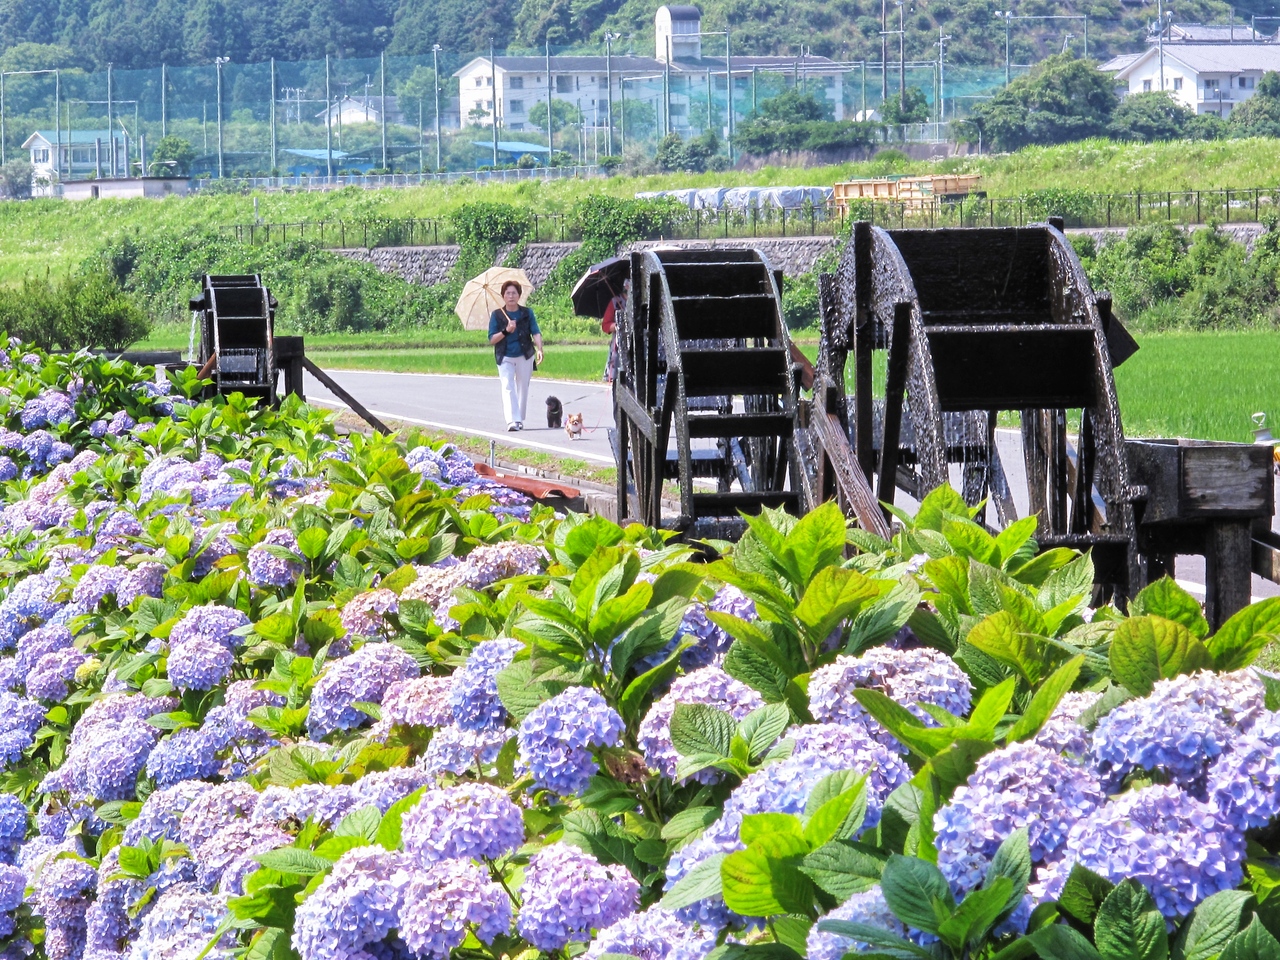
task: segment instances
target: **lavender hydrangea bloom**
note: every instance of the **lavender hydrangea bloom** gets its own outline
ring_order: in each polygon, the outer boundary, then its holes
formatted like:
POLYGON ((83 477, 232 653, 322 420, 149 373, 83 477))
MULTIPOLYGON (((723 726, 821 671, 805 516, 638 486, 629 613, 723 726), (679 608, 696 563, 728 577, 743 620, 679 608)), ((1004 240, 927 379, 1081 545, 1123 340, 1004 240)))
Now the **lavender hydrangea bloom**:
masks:
POLYGON ((319 739, 337 730, 348 730, 369 723, 371 718, 352 705, 359 702, 380 703, 386 690, 391 684, 418 676, 419 668, 413 657, 392 643, 368 643, 351 655, 330 663, 324 674, 313 688, 307 725, 310 737, 319 739))
POLYGON ((207 889, 220 888, 224 894, 243 895, 243 878, 259 866, 252 856, 291 844, 294 838, 273 824, 248 820, 235 820, 225 826, 197 848, 194 854, 199 885, 207 889))
POLYGON ((625 869, 619 866, 604 867, 592 857, 563 843, 554 843, 533 856, 526 870, 524 884, 521 889, 522 905, 517 925, 519 934, 540 950, 560 950, 570 942, 590 940, 591 930, 607 928, 633 911, 638 901, 639 885, 625 869))
POLYGON ((1097 691, 1068 692, 1061 699, 1051 715, 1035 736, 1034 742, 1075 762, 1083 761, 1088 755, 1091 743, 1091 732, 1078 722, 1078 718, 1097 703, 1101 696, 1097 691))
POLYGON ((6 864, 0 864, 0 911, 9 912, 20 906, 24 898, 24 894, 27 883, 25 874, 17 867, 6 864))
POLYGON ((376 589, 359 594, 349 600, 343 608, 341 616, 341 623, 351 637, 381 637, 387 634, 389 626, 385 618, 387 614, 395 614, 398 610, 398 595, 388 589, 376 589))
MULTIPOLYGON (((202 953, 206 945, 217 931, 227 912, 225 897, 199 890, 193 883, 179 883, 161 893, 142 921, 140 931, 130 950, 127 960, 193 960, 202 953)), ((206 960, 232 960, 234 941, 230 934, 206 955, 206 960)))
POLYGON ((86 931, 85 956, 91 958, 101 955, 118 955, 129 948, 129 942, 137 936, 140 926, 139 921, 129 916, 130 909, 143 894, 144 888, 140 882, 132 879, 109 879, 119 872, 119 847, 115 847, 103 856, 98 871, 96 898, 86 912, 86 931))
POLYGON ((256 681, 244 680, 231 683, 225 688, 223 704, 210 710, 201 731, 221 750, 233 744, 254 747, 262 746, 270 742, 270 734, 247 719, 251 711, 260 707, 283 706, 286 700, 280 694, 267 690, 256 689, 256 681))
POLYGON ((177 841, 179 837, 179 824, 185 811, 200 795, 214 788, 212 784, 194 780, 188 780, 155 791, 146 798, 137 818, 126 827, 122 841, 126 845, 137 846, 143 838, 158 842, 162 838, 177 841))
POLYGON ((1241 731, 1247 731, 1264 707, 1265 695, 1261 684, 1250 670, 1229 674, 1203 672, 1157 681, 1149 697, 1122 703, 1099 721, 1093 732, 1092 758, 1100 776, 1114 790, 1133 769, 1159 772, 1198 796, 1203 796, 1204 782, 1210 766, 1241 731))
POLYGON ((30 630, 50 620, 59 610, 61 605, 51 599, 60 585, 58 578, 45 574, 34 574, 26 577, 16 583, 9 595, 0 604, 0 649, 10 649, 22 635, 30 630))
POLYGON ((495 729, 505 723, 507 713, 498 696, 496 681, 497 674, 511 664, 516 654, 524 647, 519 640, 499 637, 479 643, 472 650, 465 663, 454 673, 450 696, 454 723, 462 729, 473 730, 495 729))
POLYGON ((878 690, 908 709, 928 726, 938 724, 918 703, 925 703, 942 708, 958 716, 967 716, 971 703, 972 687, 966 675, 952 659, 938 651, 926 648, 904 651, 875 646, 860 657, 839 656, 834 663, 813 671, 809 687, 810 708, 815 719, 820 721, 863 725, 878 739, 887 745, 896 746, 897 742, 878 722, 871 718, 853 696, 853 690, 862 688, 878 690))
POLYGON ((248 626, 251 622, 248 616, 237 609, 211 603, 189 609, 178 623, 173 626, 169 636, 170 644, 175 646, 196 639, 217 642, 232 651, 244 641, 233 632, 237 629, 248 626))
POLYGON ((576 796, 582 792, 599 767, 591 753, 592 748, 615 746, 625 729, 625 723, 596 690, 586 687, 571 687, 532 710, 521 723, 518 735, 519 756, 539 786, 566 796, 576 796))
POLYGON ((360 948, 383 939, 397 926, 406 889, 411 879, 404 856, 378 847, 360 847, 345 853, 317 888, 297 909, 292 944, 302 960, 332 960, 353 955, 360 948))
POLYGON ((511 731, 504 728, 489 730, 464 730, 452 724, 437 730, 420 762, 425 769, 434 774, 451 773, 459 775, 491 766, 495 763, 502 748, 512 735, 511 731))
POLYGON ((252 817, 253 821, 283 825, 286 821, 295 820, 302 823, 312 818, 317 824, 336 825, 348 814, 360 806, 353 784, 304 784, 293 788, 271 786, 263 791, 253 811, 252 817))
POLYGON ((7 456, 0 456, 0 482, 7 482, 16 478, 19 474, 19 469, 12 459, 7 456))
POLYGON ((583 956, 585 960, 601 960, 607 954, 629 956, 641 960, 700 960, 715 947, 716 941, 713 932, 684 923, 671 913, 654 906, 643 912, 624 917, 600 931, 583 956))
POLYGON ((1242 836, 1222 822, 1215 810, 1174 785, 1155 785, 1125 793, 1106 803, 1071 828, 1059 861, 1040 875, 1039 892, 1050 898, 1057 898, 1073 863, 1078 863, 1116 883, 1126 878, 1135 878, 1150 892, 1159 910, 1168 920, 1186 916, 1198 903, 1223 890, 1234 888, 1241 882, 1245 843, 1242 836))
POLYGON ((129 570, 121 579, 116 591, 117 604, 121 609, 126 608, 138 597, 145 596, 158 598, 162 595, 164 577, 167 571, 163 564, 152 562, 144 562, 129 570))
POLYGON ((248 818, 252 816, 259 798, 258 792, 250 785, 239 781, 232 781, 203 791, 188 803, 179 825, 179 839, 191 849, 197 849, 221 829, 239 818, 248 818))
POLYGON ((111 436, 120 436, 129 432, 136 426, 136 421, 126 412, 121 410, 113 414, 107 426, 106 433, 111 436))
POLYGON ((419 678, 394 683, 388 687, 383 699, 381 716, 370 732, 371 737, 384 740, 390 734, 393 727, 399 725, 435 728, 450 725, 453 717, 450 700, 453 677, 424 676, 419 678))
MULTIPOLYGON (((907 931, 888 906, 878 886, 870 890, 855 894, 820 920, 839 920, 858 923, 877 928, 897 937, 906 937, 907 931)), ((821 931, 816 923, 809 932, 807 942, 807 955, 810 960, 840 960, 845 954, 866 952, 870 945, 840 935, 821 931)))
POLYGON ((1209 772, 1206 792, 1209 802, 1215 806, 1226 825, 1239 832, 1265 826, 1280 813, 1280 715, 1269 712, 1246 733, 1238 735, 1209 772))
POLYGON ((304 558, 298 550, 297 540, 291 530, 279 528, 268 532, 259 543, 250 548, 246 556, 250 581, 258 587, 282 589, 291 587, 303 570, 304 558), (267 546, 274 546, 291 552, 297 560, 279 558, 268 550, 267 546))
POLYGON ((72 647, 72 637, 70 632, 64 625, 46 625, 30 631, 22 636, 18 643, 16 657, 18 669, 24 676, 32 670, 40 659, 46 654, 72 647))
POLYGON ((0 860, 11 864, 18 848, 26 838, 29 822, 28 810, 15 796, 6 793, 0 795, 0 860))
POLYGON ((521 811, 502 790, 489 784, 464 782, 453 787, 426 792, 418 804, 405 813, 403 820, 403 850, 425 866, 442 860, 461 859, 496 859, 519 848, 524 843, 524 826, 521 811))
POLYGON ((124 567, 95 565, 86 569, 73 589, 72 600, 86 609, 93 610, 106 596, 115 594, 121 581, 128 572, 124 567))
POLYGON ((86 894, 94 890, 97 879, 96 871, 88 864, 76 859, 63 858, 49 861, 35 876, 33 902, 35 910, 43 917, 45 928, 45 954, 48 960, 74 960, 81 952, 86 932, 86 913, 90 904, 86 894))
POLYGON ((196 638, 172 646, 167 659, 168 678, 178 690, 209 690, 221 683, 230 673, 235 661, 235 655, 224 645, 214 640, 205 638, 196 638))
POLYGON ((421 874, 415 875, 405 891, 404 904, 399 917, 400 936, 417 957, 432 960, 448 960, 451 950, 461 944, 470 930, 482 943, 491 944, 496 938, 509 932, 512 918, 511 902, 505 891, 476 865, 463 861, 445 861, 433 865, 421 874))
POLYGON ((74 648, 68 648, 44 654, 26 677, 27 694, 34 699, 60 701, 68 696, 68 683, 74 679, 77 671, 87 660, 84 654, 74 648))
POLYGON ((76 798, 94 798, 105 801, 130 799, 134 796, 136 781, 161 731, 133 716, 122 720, 104 719, 85 728, 83 717, 73 737, 63 766, 48 776, 41 790, 66 789, 76 798))
POLYGON ((1045 748, 1029 743, 1018 743, 982 757, 965 785, 957 789, 950 803, 938 810, 934 816, 939 867, 958 895, 974 889, 984 880, 989 863, 1002 842, 1018 829, 1027 828, 1033 864, 1040 865, 1058 858, 1071 826, 1088 815, 1106 799, 1098 783, 1089 773, 1045 748))
POLYGON ((195 465, 179 456, 157 458, 149 462, 140 474, 138 488, 139 502, 143 502, 158 494, 171 496, 187 492, 201 480, 200 472, 195 465))
MULTIPOLYGON (((671 741, 669 728, 676 704, 708 704, 727 712, 740 721, 753 711, 764 706, 764 701, 756 691, 732 677, 716 666, 707 666, 674 680, 668 693, 652 705, 639 728, 638 743, 649 766, 670 779, 674 779, 679 756, 671 741)), ((719 780, 723 775, 717 770, 703 770, 693 778, 700 783, 711 783, 719 780)))
POLYGON ((395 804, 422 788, 435 782, 435 776, 421 766, 399 767, 367 774, 352 784, 355 806, 372 806, 384 814, 395 804))
POLYGON ((171 786, 183 781, 209 778, 216 774, 220 765, 215 742, 200 730, 187 728, 176 731, 153 749, 147 760, 147 772, 156 782, 159 788, 171 786))
POLYGON ((860 727, 835 724, 810 724, 790 728, 785 735, 795 743, 791 758, 795 763, 811 759, 825 766, 837 765, 841 769, 853 770, 866 775, 864 828, 872 828, 878 825, 885 801, 893 791, 911 779, 911 770, 897 752, 886 747, 860 727))
POLYGON ((496 543, 477 546, 464 560, 465 580, 473 589, 480 589, 501 580, 523 575, 538 574, 547 556, 543 548, 535 544, 522 543, 515 541, 504 541, 496 543))
POLYGON ((681 666, 686 673, 721 661, 732 642, 732 637, 709 619, 708 612, 724 613, 753 622, 757 617, 754 602, 737 588, 730 585, 723 585, 707 603, 693 602, 686 611, 676 635, 664 649, 644 660, 646 666, 653 667, 661 663, 680 642, 693 639, 694 645, 683 652, 680 658, 681 666))

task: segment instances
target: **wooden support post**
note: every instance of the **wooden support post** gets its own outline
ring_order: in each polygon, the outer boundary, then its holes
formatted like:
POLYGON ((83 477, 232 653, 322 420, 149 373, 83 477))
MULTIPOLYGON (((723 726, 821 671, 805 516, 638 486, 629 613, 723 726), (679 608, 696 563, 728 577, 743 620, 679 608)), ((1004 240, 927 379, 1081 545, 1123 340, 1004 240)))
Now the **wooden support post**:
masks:
POLYGON ((1205 534, 1206 582, 1205 617, 1215 631, 1235 613, 1249 604, 1251 599, 1252 542, 1250 532, 1250 523, 1246 520, 1207 523, 1205 534))
POLYGON ((872 235, 870 223, 863 221, 854 224, 853 236, 855 260, 854 376, 855 412, 855 424, 854 435, 857 459, 867 477, 871 478, 875 465, 873 442, 873 403, 872 386, 874 335, 874 320, 872 312, 872 235))
POLYGON ((895 498, 901 427, 911 335, 912 303, 899 301, 895 306, 887 372, 885 416, 878 477, 877 497, 883 503, 892 505, 895 498))
POLYGON ((302 362, 303 367, 309 372, 379 433, 388 434, 393 432, 382 421, 369 411, 326 373, 307 358, 303 357, 302 362))

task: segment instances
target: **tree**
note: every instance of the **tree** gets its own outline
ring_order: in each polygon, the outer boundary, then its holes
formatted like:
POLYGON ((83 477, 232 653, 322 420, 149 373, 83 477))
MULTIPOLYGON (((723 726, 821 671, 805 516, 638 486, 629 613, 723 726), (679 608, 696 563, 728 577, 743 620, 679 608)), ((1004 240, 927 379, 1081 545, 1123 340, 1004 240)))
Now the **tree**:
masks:
POLYGON ((1255 137, 1280 137, 1280 74, 1268 71, 1260 80, 1252 97, 1233 109, 1227 123, 1237 135, 1255 137))
POLYGON ((185 176, 189 174, 191 166, 196 158, 196 153, 191 143, 185 139, 171 134, 158 142, 153 153, 152 166, 159 165, 159 176, 174 175, 185 176))
POLYGON ((1012 150, 1031 144, 1050 144, 1063 143, 1104 134, 1117 101, 1112 78, 1090 63, 1065 53, 1046 58, 1028 74, 1015 80, 975 109, 973 121, 988 142, 1001 149, 1012 150))
POLYGON ((1175 100, 1169 91, 1151 91, 1132 94, 1123 98, 1113 112, 1111 121, 1108 126, 1108 133, 1117 140, 1148 141, 1170 140, 1185 138, 1194 116, 1193 112, 1175 100))
POLYGON ((13 199, 25 199, 31 197, 34 168, 31 163, 25 160, 12 160, 0 167, 0 195, 13 199))
POLYGON ((659 169, 665 172, 701 172, 707 170, 720 148, 720 140, 713 130, 709 130, 699 136, 686 141, 676 133, 667 134, 659 143, 655 159, 659 169))
POLYGON ((928 102, 923 92, 917 88, 908 88, 903 94, 896 94, 887 98, 882 105, 881 112, 882 121, 889 124, 897 124, 920 123, 928 121, 930 114, 928 102))
POLYGON ((774 97, 764 100, 759 104, 758 111, 759 116, 771 120, 789 123, 827 120, 831 117, 830 101, 825 100, 821 103, 811 92, 794 89, 789 89, 774 97))
MULTIPOLYGON (((553 99, 551 109, 552 124, 553 132, 558 132, 568 126, 575 126, 583 122, 582 112, 576 104, 565 100, 553 99)), ((532 129, 545 131, 547 123, 547 105, 545 100, 539 100, 530 108, 528 116, 528 124, 532 129)))

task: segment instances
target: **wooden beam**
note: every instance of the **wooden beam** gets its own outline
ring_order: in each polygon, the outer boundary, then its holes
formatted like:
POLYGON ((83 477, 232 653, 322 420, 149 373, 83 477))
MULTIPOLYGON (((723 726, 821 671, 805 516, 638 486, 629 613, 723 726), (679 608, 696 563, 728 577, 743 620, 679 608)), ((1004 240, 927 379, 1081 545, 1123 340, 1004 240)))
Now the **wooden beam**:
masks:
POLYGON ((617 386, 615 390, 616 403, 636 427, 650 443, 656 443, 657 435, 657 430, 655 422, 648 412, 634 396, 629 389, 624 386, 617 386))
POLYGON ((1227 619, 1251 602, 1252 541, 1249 521, 1208 522, 1205 535, 1206 584, 1205 616, 1215 632, 1227 619))
POLYGON ((309 372, 378 432, 384 434, 389 434, 393 432, 382 421, 369 411, 326 373, 312 362, 309 358, 304 357, 301 362, 305 368, 309 372))
POLYGON ((820 455, 827 457, 837 489, 849 505, 862 528, 887 540, 892 536, 891 531, 868 480, 854 456, 839 418, 834 414, 815 409, 812 422, 821 448, 820 455))
POLYGON ((895 305, 892 336, 887 369, 885 415, 878 478, 878 498, 882 503, 893 504, 895 497, 901 426, 910 348, 912 303, 900 302, 895 305))

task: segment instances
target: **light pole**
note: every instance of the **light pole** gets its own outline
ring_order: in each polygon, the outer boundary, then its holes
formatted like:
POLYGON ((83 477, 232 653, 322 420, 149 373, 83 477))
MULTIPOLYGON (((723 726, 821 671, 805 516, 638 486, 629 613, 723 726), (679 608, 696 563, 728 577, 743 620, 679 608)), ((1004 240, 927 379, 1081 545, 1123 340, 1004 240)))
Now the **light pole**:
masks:
POLYGON ((334 174, 333 161, 332 128, 332 117, 329 112, 332 108, 331 83, 330 56, 326 53, 325 62, 325 95, 326 109, 325 113, 326 131, 326 178, 332 178, 334 174))
POLYGON ((441 45, 437 43, 432 47, 433 57, 434 92, 436 149, 436 171, 439 172, 442 166, 440 99, 440 83, 439 78, 438 55, 441 50, 441 45))
POLYGON ((606 32, 605 36, 606 50, 606 69, 607 101, 606 120, 608 128, 607 139, 607 151, 610 156, 614 156, 613 143, 613 107, 612 84, 611 55, 611 45, 613 41, 620 38, 622 34, 617 34, 606 32))
POLYGON ((1014 15, 1012 11, 998 11, 996 16, 1004 21, 1005 39, 1005 86, 1008 86, 1010 82, 1011 64, 1010 54, 1011 26, 1011 22, 1014 15))
POLYGON ((882 85, 882 107, 888 96, 887 75, 887 39, 888 35, 887 26, 887 0, 881 0, 881 41, 882 51, 881 63, 882 85))
POLYGON ((491 73, 491 94, 492 154, 492 167, 496 170, 498 166, 498 102, 496 78, 496 63, 494 53, 494 41, 490 37, 489 48, 489 54, 491 73))
POLYGON ((895 0, 895 4, 898 8, 899 14, 899 40, 900 52, 899 77, 900 81, 899 88, 899 104, 900 112, 905 106, 905 0, 895 0))
POLYGON ((218 172, 219 179, 223 178, 224 174, 223 108, 222 93, 222 66, 229 61, 230 57, 215 57, 216 72, 217 114, 216 118, 217 126, 218 172))
POLYGON ((550 167, 553 153, 553 125, 552 102, 552 76, 551 57, 549 47, 549 40, 545 40, 546 101, 547 109, 548 167, 550 167))
POLYGON ((938 63, 939 123, 945 122, 945 80, 944 65, 945 43, 951 39, 950 35, 944 35, 940 26, 939 31, 939 40, 937 45, 939 50, 938 63))
MULTIPOLYGON (((700 37, 724 36, 725 40, 726 68, 726 114, 727 118, 726 137, 727 154, 731 163, 733 159, 733 90, 729 28, 726 22, 726 28, 722 31, 705 31, 695 34, 700 37)), ((713 91, 711 71, 708 66, 707 78, 708 82, 708 129, 711 125, 713 91)))

